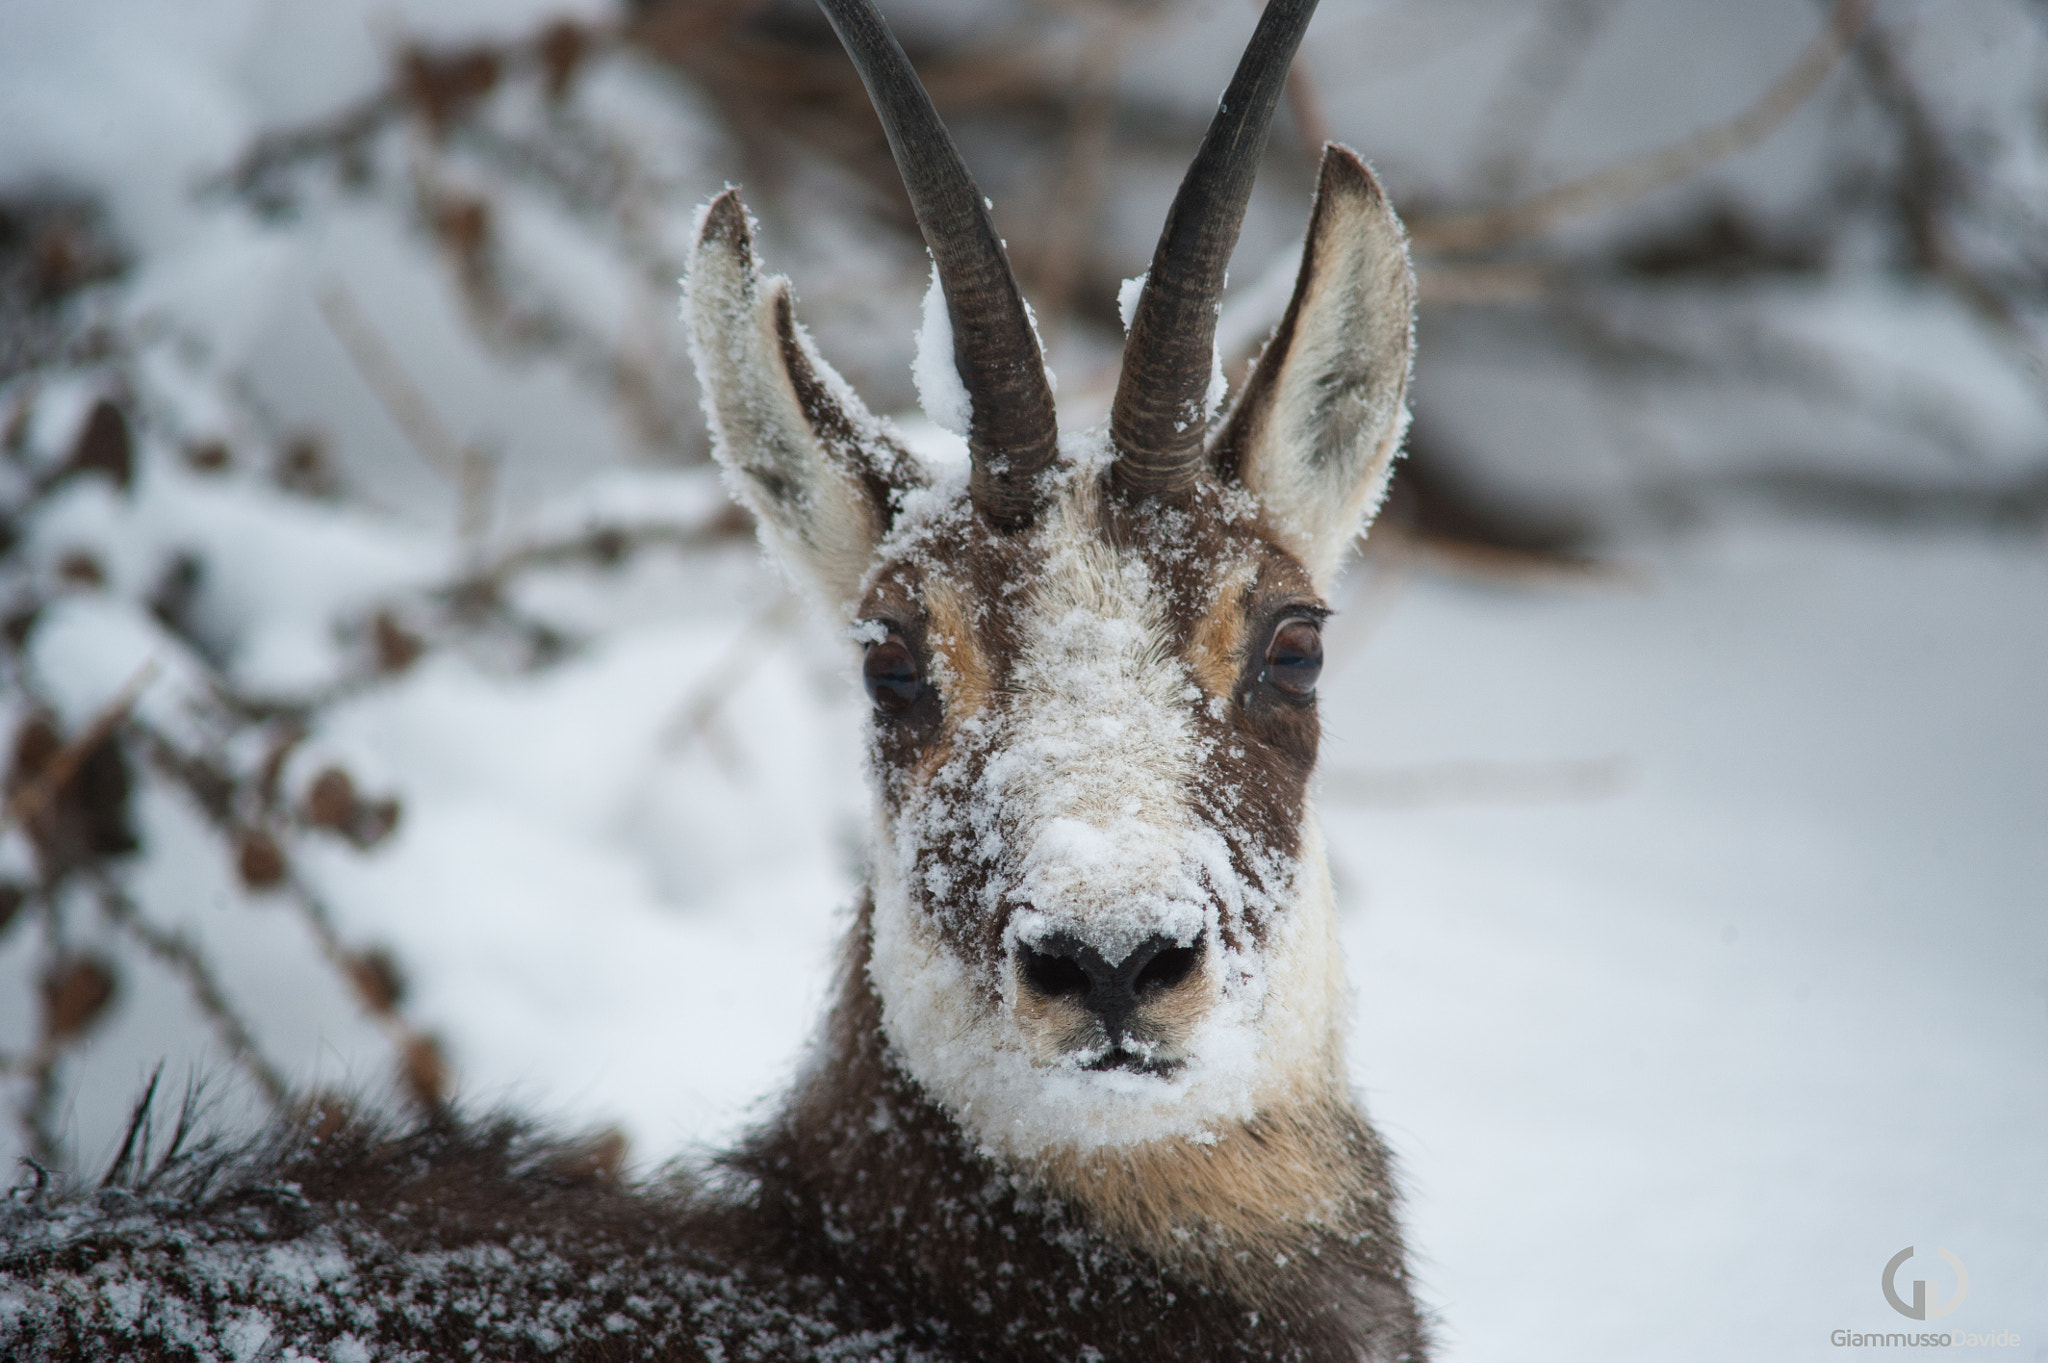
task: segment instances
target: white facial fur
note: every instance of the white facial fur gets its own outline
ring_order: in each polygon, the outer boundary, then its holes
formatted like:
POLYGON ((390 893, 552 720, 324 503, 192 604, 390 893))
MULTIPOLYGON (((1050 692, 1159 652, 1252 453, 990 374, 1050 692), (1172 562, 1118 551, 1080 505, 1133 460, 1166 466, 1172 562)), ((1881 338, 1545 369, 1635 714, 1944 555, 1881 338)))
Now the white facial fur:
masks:
POLYGON ((1169 646, 1159 594, 1141 558, 1113 553, 1094 522, 1090 479, 1073 479, 1035 532, 1046 552, 1023 611, 1009 702, 1000 715, 963 719, 946 764, 979 771, 965 790, 941 766, 878 830, 871 979, 882 1001, 885 1032, 901 1064, 985 1149, 1017 1160, 1176 1137, 1211 1141, 1282 1094, 1333 1081, 1342 986, 1336 959, 1329 878, 1319 835, 1310 826, 1295 859, 1268 856, 1251 884, 1235 868, 1223 831, 1203 823, 1188 794, 1204 754, 1190 711, 1210 702, 1169 646), (999 915, 1005 964, 1016 947, 1066 933, 1116 961, 1152 934, 1209 944, 1189 1027, 1173 1048, 1179 1067, 1167 1075, 1084 1068, 1090 1053, 1053 1050, 1020 1009, 1017 972, 964 957, 939 922, 952 915, 999 915), (944 849, 960 847, 962 829, 992 865, 987 879, 969 891, 944 849))
POLYGON ((1004 1158, 1027 1160, 1170 1138, 1212 1142, 1265 1107, 1342 1082, 1339 1027, 1344 1001, 1332 890, 1319 830, 1311 818, 1290 899, 1257 952, 1220 953, 1218 998, 1188 1039, 1186 1065, 1170 1077, 1084 1069, 1070 1057, 1050 1064, 1041 1060, 1015 1017, 1015 983, 993 999, 972 968, 952 950, 903 882, 899 857, 884 857, 876 873, 871 977, 882 999, 885 1034, 900 1062, 979 1147, 1004 1158))

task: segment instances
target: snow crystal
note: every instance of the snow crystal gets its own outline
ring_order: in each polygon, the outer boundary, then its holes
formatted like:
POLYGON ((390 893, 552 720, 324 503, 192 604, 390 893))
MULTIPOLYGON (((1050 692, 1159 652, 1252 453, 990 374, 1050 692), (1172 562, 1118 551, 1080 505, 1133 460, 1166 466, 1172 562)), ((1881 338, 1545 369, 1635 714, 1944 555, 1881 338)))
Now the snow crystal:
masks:
POLYGON ((1124 330, 1127 336, 1134 319, 1139 300, 1149 276, 1149 271, 1136 276, 1124 279, 1119 287, 1118 298, 1118 308, 1124 330))
POLYGON ((1227 394, 1227 380, 1224 372, 1221 347, 1212 341, 1211 352, 1211 372, 1204 398, 1204 418, 1212 421, 1220 409, 1227 394))
POLYGON ((921 324, 917 334, 912 373, 920 404, 927 417, 940 428, 963 438, 968 432, 971 414, 970 400, 957 368, 950 318, 936 263, 932 265, 930 282, 923 299, 921 324))

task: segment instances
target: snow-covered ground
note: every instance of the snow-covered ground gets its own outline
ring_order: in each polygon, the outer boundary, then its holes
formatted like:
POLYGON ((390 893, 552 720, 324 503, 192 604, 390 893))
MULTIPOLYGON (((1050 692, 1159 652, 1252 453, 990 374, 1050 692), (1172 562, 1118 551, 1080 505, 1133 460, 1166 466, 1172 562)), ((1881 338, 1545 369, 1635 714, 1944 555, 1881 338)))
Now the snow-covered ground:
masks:
POLYGON ((1326 693, 1328 784, 1350 769, 1409 768, 1453 759, 1614 761, 1614 793, 1551 805, 1443 803, 1400 810, 1326 804, 1332 843, 1353 909, 1346 940, 1360 1000, 1353 1071, 1406 1163, 1424 1271, 1455 1359, 1801 1359, 1830 1357, 1829 1331, 1901 1329, 1879 1291, 1891 1255, 1914 1245, 1913 1276, 1953 1289, 1933 1249, 1946 1246, 1969 1267, 1970 1297, 1942 1329, 2019 1332, 2023 1344, 1984 1356, 2048 1358, 2048 760, 2048 565, 2040 546, 1876 539, 1753 524, 1725 529, 1656 557, 1640 592, 1512 594, 1419 583, 1326 693))
MULTIPOLYGON (((1358 999, 1352 1070, 1407 1171, 1410 1221, 1449 1360, 1834 1358, 1830 1331, 1911 1328, 1884 1303, 1879 1275, 1900 1248, 1945 1300, 1944 1247, 1969 1268, 1969 1297, 1942 1328, 2020 1335, 1985 1358, 2048 1358, 2048 550, 2038 534, 1887 535, 1771 519, 1728 506, 1682 535, 1642 536, 1604 579, 1477 584, 1396 554, 1354 569, 1335 601, 1322 794, 1358 999)), ((296 794, 330 762, 404 805, 396 834, 367 852, 307 831, 288 850, 349 948, 386 947, 407 975, 406 1024, 441 1038, 461 1100, 627 1134, 637 1167, 730 1139, 790 1077, 815 1020, 862 860, 861 702, 846 641, 792 609, 747 542, 520 572, 510 605, 580 642, 562 661, 527 670, 486 639, 454 642, 320 710, 283 783, 296 794)), ((139 714, 176 733, 207 669, 252 693, 313 691, 360 661, 363 622, 387 603, 415 613, 468 559, 445 529, 455 493, 408 448, 314 301, 342 283, 459 433, 496 442, 504 501, 481 549, 496 552, 597 524, 703 524, 721 497, 708 471, 652 460, 560 366, 505 359, 478 341, 431 241, 389 202, 317 198, 296 222, 259 222, 190 191, 265 127, 321 115, 378 78, 381 35, 519 33, 553 4, 299 8, 252 0, 167 10, 0 4, 0 187, 57 174, 106 197, 139 263, 119 306, 204 344, 156 344, 137 371, 166 432, 254 445, 232 379, 288 418, 328 429, 350 496, 322 503, 272 488, 252 456, 209 474, 153 436, 128 496, 80 481, 29 526, 20 556, 45 581, 79 548, 99 556, 105 586, 56 588, 28 648, 35 681, 76 727, 154 656, 162 665, 139 714), (216 656, 195 657, 143 608, 163 565, 187 551, 207 563, 192 622, 216 656)), ((202 947, 268 1056, 300 1086, 381 1091, 392 1049, 281 894, 245 891, 226 848, 183 793, 154 778, 141 783, 131 897, 202 947)), ((126 955, 117 1004, 69 1063, 63 1124, 84 1165, 101 1158, 156 1061, 214 1077, 225 1121, 259 1110, 171 972, 126 955)), ((1824 287, 1868 305, 1838 324, 1901 365, 1954 369, 2005 468, 2048 424, 1980 335, 1944 340, 1959 314, 1913 290, 1849 278, 1824 287)), ((1525 410, 1498 383, 1555 359, 1510 324, 1472 351, 1499 364, 1423 364, 1419 385, 1496 404, 1477 423, 1542 428, 1495 449, 1556 501, 1611 496, 1613 483, 1551 469, 1570 377, 1525 410)), ((680 215, 728 172, 694 111, 643 69, 596 75, 598 106, 700 135, 666 189, 680 215)), ((583 270, 562 292, 630 331, 619 261, 526 202, 507 249, 583 270)), ((906 354, 923 270, 824 218, 767 225, 801 261, 841 247, 896 271, 875 307, 906 354)), ((0 936, 0 1052, 32 1040, 43 941, 21 921, 0 936)), ((39 389, 24 459, 45 469, 62 456, 94 390, 70 378, 39 389)), ((1427 60, 1450 70, 1505 30, 1486 4, 1461 3, 1427 60)), ((1807 14, 1788 27, 1716 29, 1715 71, 1803 39, 1807 14)), ((1722 392, 1686 395, 1708 411, 1662 448, 1725 453, 1722 392)), ((1722 104, 1693 86, 1663 116, 1680 130, 1722 104)), ((116 932, 76 904, 73 946, 118 946, 116 932)), ((1624 5, 1640 47, 1680 8, 1624 5)), ((1329 47, 1333 110, 1348 115, 1343 50, 1329 47)), ((1758 312, 1806 307, 1800 284, 1757 299, 1758 312)), ((845 281, 798 273, 800 297, 830 299, 845 281)), ((0 847, 0 874, 21 871, 20 838, 0 847)), ((1331 6, 1340 35, 1373 5, 1331 6)), ((1780 429, 1748 409, 1744 441, 1780 429)))

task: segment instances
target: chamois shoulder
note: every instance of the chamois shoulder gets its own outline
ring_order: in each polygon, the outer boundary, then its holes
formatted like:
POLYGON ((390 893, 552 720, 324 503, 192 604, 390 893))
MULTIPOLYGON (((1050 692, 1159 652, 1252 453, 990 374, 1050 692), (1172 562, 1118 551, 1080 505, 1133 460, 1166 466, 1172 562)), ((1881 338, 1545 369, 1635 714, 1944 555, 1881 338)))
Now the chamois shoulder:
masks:
POLYGON ((289 1122, 242 1146, 204 1141, 146 1165, 123 1158, 97 1185, 57 1186, 38 1175, 21 1182, 0 1206, 0 1357, 18 1360, 163 1358, 524 1359, 928 1359, 887 1330, 863 1330, 824 1285, 745 1265, 719 1251, 705 1189, 682 1175, 637 1185, 617 1178, 602 1146, 550 1136, 514 1120, 441 1118, 404 1128, 376 1119, 289 1122))

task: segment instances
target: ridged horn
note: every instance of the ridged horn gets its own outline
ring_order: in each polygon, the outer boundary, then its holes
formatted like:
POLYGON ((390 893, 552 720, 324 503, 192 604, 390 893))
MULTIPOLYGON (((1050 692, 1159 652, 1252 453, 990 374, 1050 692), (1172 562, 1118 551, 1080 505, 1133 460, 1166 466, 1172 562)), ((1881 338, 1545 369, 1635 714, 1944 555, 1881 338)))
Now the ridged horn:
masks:
POLYGON ((1125 488, 1141 494, 1174 493, 1190 487, 1200 475, 1218 310, 1228 262, 1241 228, 1253 181, 1292 60, 1317 0, 1269 0, 1169 212, 1132 319, 1111 415, 1115 479, 1125 488))
POLYGON ((968 443, 973 465, 969 492, 978 511, 994 525, 1007 530, 1029 522, 1036 510, 1035 477, 1054 460, 1057 450, 1057 419, 1041 353, 1015 277, 980 192, 907 57, 871 0, 818 0, 858 71, 883 127, 940 280, 951 325, 955 364, 970 401, 968 443))

